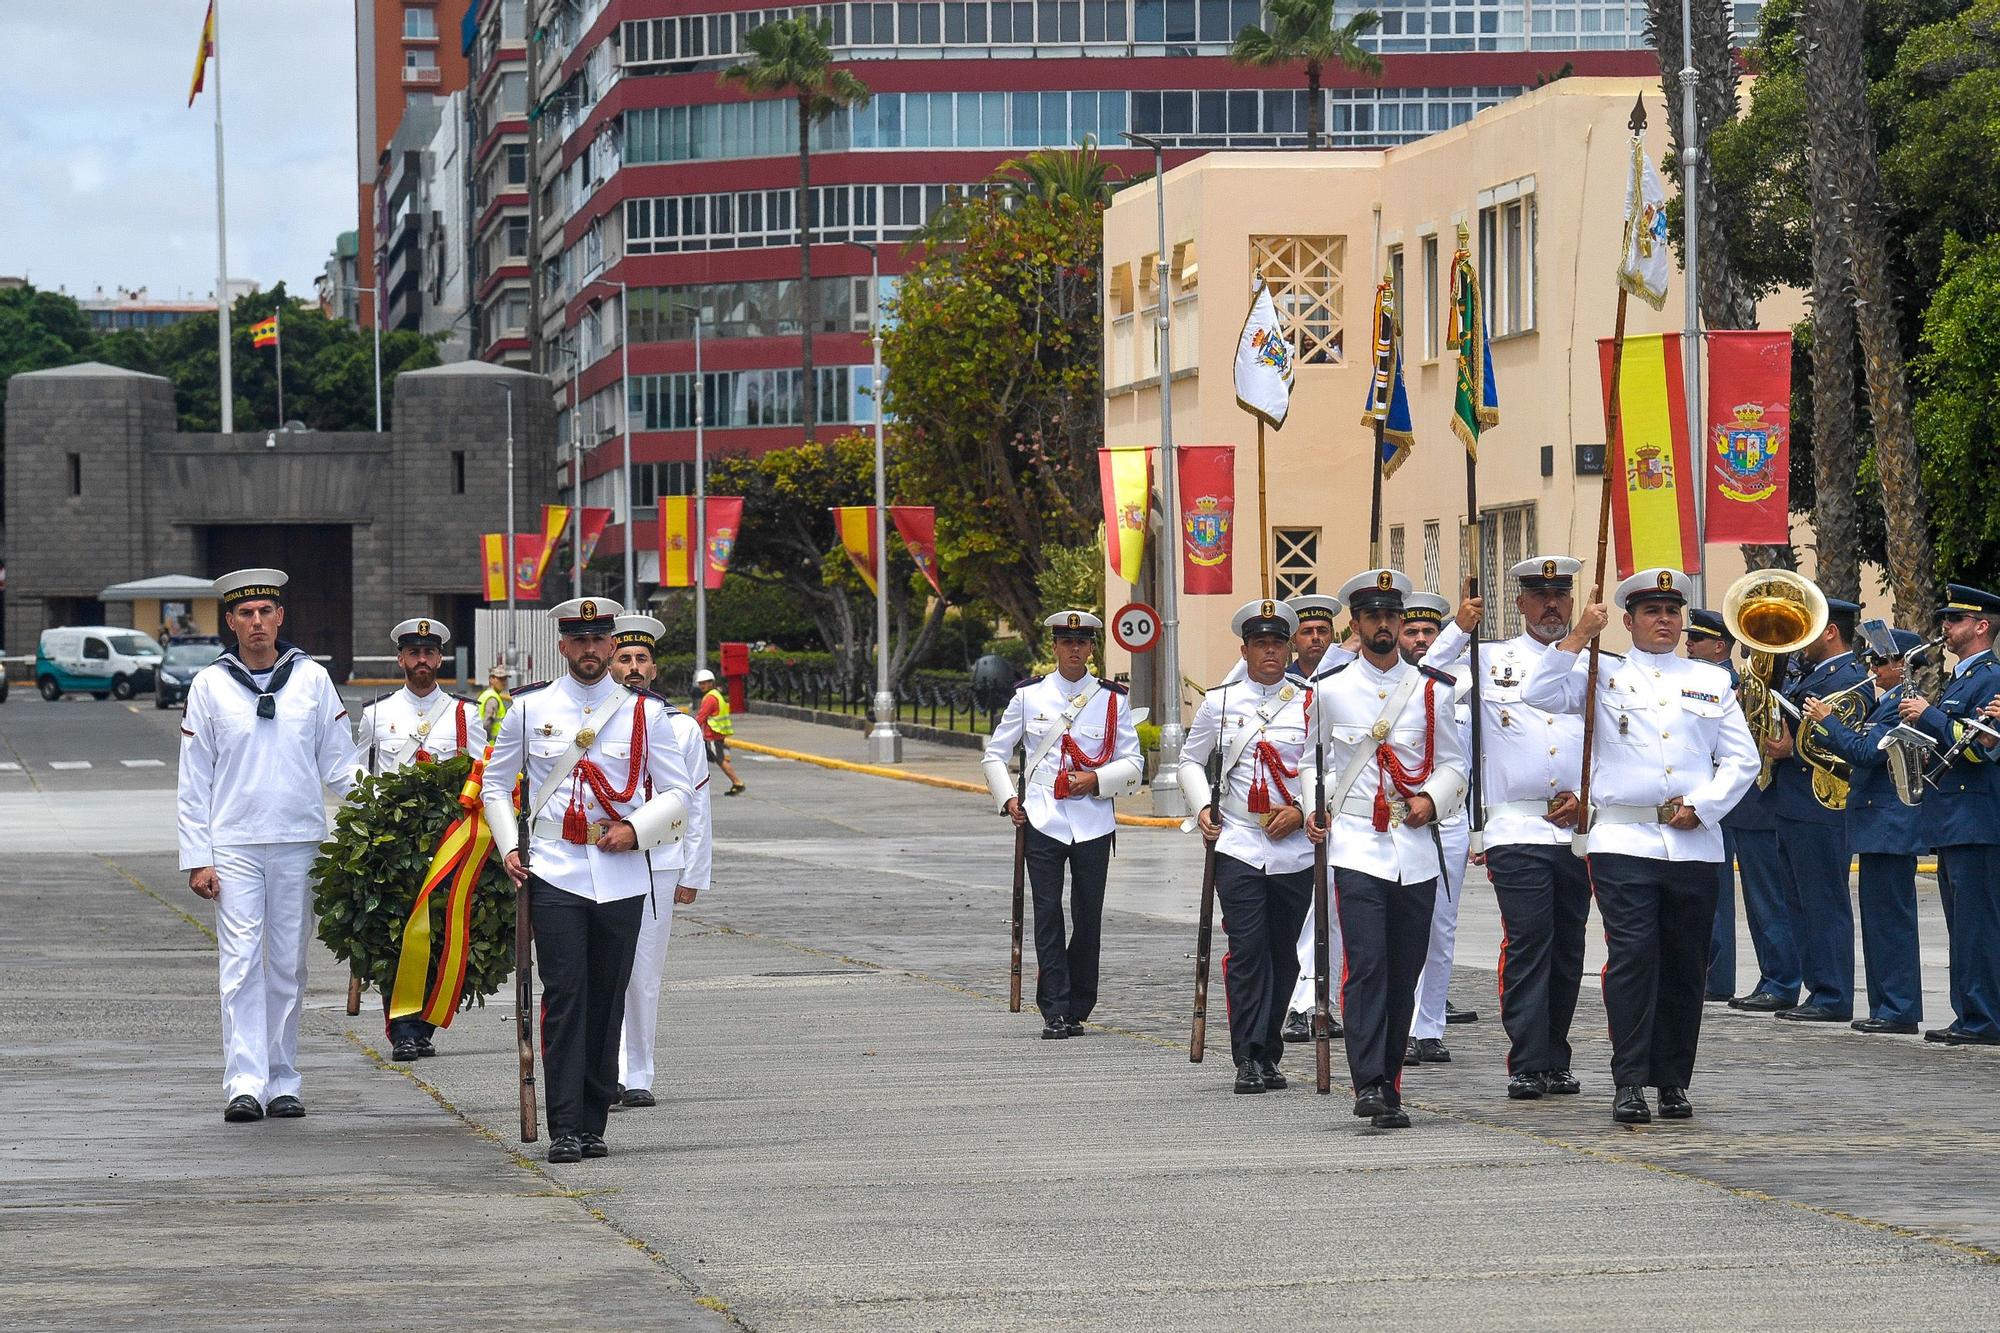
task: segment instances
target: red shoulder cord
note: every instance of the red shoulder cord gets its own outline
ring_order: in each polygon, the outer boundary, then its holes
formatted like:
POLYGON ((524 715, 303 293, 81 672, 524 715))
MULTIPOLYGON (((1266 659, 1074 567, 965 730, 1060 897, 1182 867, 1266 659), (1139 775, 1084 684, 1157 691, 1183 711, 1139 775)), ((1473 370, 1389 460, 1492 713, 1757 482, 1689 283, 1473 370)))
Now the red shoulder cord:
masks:
POLYGON ((1065 732, 1061 740, 1059 769, 1054 782, 1053 794, 1056 799, 1066 799, 1071 795, 1069 776, 1076 769, 1095 770, 1108 761, 1115 748, 1117 725, 1117 693, 1106 690, 1105 734, 1102 745, 1094 756, 1086 753, 1070 733, 1065 732))
MULTIPOLYGON (((1271 786, 1276 785, 1279 806, 1293 804, 1293 796, 1283 779, 1287 777, 1298 778, 1300 770, 1299 766, 1287 767, 1274 743, 1260 739, 1254 746, 1255 766, 1246 804, 1249 813, 1260 816, 1270 813, 1274 808, 1271 798, 1271 786)), ((1301 704, 1306 718, 1306 731, 1309 736, 1311 730, 1310 713, 1311 690, 1309 688, 1301 704)))
POLYGON ((1405 768, 1387 741, 1379 742, 1376 754, 1378 765, 1378 786, 1373 809, 1373 826, 1376 832, 1387 832, 1390 826, 1390 808, 1383 781, 1384 776, 1393 784, 1399 796, 1406 800, 1416 794, 1419 787, 1433 772, 1435 761, 1435 679, 1427 677, 1425 683, 1425 725, 1422 763, 1414 770, 1405 768))
POLYGON ((457 746, 461 752, 469 750, 469 739, 466 718, 466 704, 461 700, 455 705, 457 746))
POLYGON ((631 738, 631 756, 624 786, 621 790, 612 791, 609 780, 598 765, 586 758, 577 762, 575 774, 579 781, 572 784, 570 801, 564 815, 563 840, 579 843, 588 842, 588 821, 582 798, 582 787, 587 785, 607 814, 615 818, 620 817, 616 804, 630 800, 638 789, 640 776, 645 767, 646 749, 646 726, 644 700, 636 700, 634 705, 631 738))

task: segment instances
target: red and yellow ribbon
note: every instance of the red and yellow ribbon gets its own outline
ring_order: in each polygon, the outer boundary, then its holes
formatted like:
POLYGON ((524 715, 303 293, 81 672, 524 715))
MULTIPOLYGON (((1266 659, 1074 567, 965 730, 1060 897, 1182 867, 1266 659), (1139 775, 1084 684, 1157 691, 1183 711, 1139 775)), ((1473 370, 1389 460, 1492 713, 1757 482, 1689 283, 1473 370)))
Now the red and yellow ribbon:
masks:
POLYGON ((457 800, 466 813, 447 828, 432 859, 405 927, 388 1010, 392 1019, 420 1013, 425 1022, 448 1028, 459 1004, 468 967, 471 900, 493 842, 478 806, 484 767, 491 751, 491 743, 472 768, 457 800), (449 880, 444 938, 427 999, 424 988, 431 972, 431 924, 428 902, 434 889, 449 880))

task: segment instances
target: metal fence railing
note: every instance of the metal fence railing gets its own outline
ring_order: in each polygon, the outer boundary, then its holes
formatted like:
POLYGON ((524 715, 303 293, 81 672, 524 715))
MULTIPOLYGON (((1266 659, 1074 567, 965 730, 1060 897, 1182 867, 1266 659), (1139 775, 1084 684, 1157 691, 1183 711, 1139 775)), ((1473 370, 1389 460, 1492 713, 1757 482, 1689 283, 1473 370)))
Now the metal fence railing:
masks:
MULTIPOLYGON (((746 694, 752 705, 761 700, 807 709, 853 713, 872 718, 873 683, 831 668, 802 665, 771 665, 759 662, 750 675, 746 694)), ((998 719, 998 712, 979 708, 970 685, 961 679, 937 677, 919 673, 904 683, 896 698, 897 720, 951 730, 990 731, 998 719)))

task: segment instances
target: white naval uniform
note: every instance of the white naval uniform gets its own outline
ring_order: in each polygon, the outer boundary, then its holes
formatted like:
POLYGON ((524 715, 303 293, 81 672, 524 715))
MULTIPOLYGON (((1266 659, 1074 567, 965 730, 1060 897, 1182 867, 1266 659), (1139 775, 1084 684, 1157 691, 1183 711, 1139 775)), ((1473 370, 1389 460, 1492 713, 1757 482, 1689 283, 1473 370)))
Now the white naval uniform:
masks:
POLYGON ((1102 837, 1115 831, 1114 797, 1139 791, 1144 770, 1128 697, 1088 675, 1073 682, 1054 672, 1018 687, 990 736, 981 761, 999 810, 1014 794, 1007 771, 1015 748, 1023 744, 1032 757, 1068 711, 1072 701, 1087 689, 1090 693, 1067 733, 1086 754, 1097 754, 1105 745, 1108 711, 1114 698, 1120 700, 1110 758, 1097 770, 1098 795, 1056 799, 1053 785, 1064 764, 1060 737, 1047 745, 1034 770, 1027 775, 1023 808, 1034 830, 1061 843, 1073 844, 1102 837))
POLYGON ((420 699, 405 686, 363 708, 357 723, 353 757, 356 773, 368 777, 414 764, 420 749, 440 763, 462 752, 458 740, 461 722, 466 734, 465 750, 478 753, 486 742, 485 728, 475 705, 438 688, 420 699))
MULTIPOLYGON (((1317 683, 1314 710, 1326 738, 1328 782, 1332 785, 1357 753, 1363 756, 1358 775, 1340 808, 1330 811, 1328 863, 1404 885, 1440 878, 1443 866, 1431 829, 1398 824, 1379 832, 1373 827, 1373 806, 1378 787, 1392 800, 1398 799, 1392 782, 1381 772, 1372 729, 1403 680, 1420 669, 1400 660, 1386 672, 1363 658, 1317 683)), ((1440 824, 1462 812, 1467 790, 1468 761, 1459 731, 1450 713, 1452 685, 1437 682, 1437 722, 1433 738, 1434 768, 1417 790, 1432 798, 1440 824)), ((1425 681, 1420 678, 1391 724, 1386 740, 1405 768, 1415 769, 1423 761, 1425 681)))
MULTIPOLYGON (((1310 809, 1314 778, 1305 711, 1310 687, 1289 674, 1266 686, 1247 679, 1208 691, 1196 712, 1184 742, 1178 779, 1191 812, 1210 805, 1208 780, 1203 765, 1216 749, 1227 755, 1237 735, 1270 717, 1256 739, 1273 743, 1284 761, 1299 768, 1298 778, 1284 778, 1293 802, 1310 809)), ((1260 816, 1248 813, 1247 800, 1257 770, 1254 741, 1242 749, 1233 767, 1223 777, 1217 852, 1270 874, 1292 873, 1312 866, 1312 845, 1302 827, 1280 839, 1270 839, 1260 816)), ((1287 802, 1273 786, 1269 794, 1273 810, 1287 802)), ((1329 775, 1334 770, 1329 750, 1329 775)))
MULTIPOLYGON (((1315 678, 1329 673, 1337 667, 1356 660, 1357 655, 1351 650, 1334 643, 1328 647, 1316 669, 1315 678)), ((1234 685, 1247 681, 1247 664, 1240 657, 1223 679, 1221 685, 1234 685)), ((1295 663, 1287 668, 1287 673, 1296 676, 1300 675, 1295 663)))
MULTIPOLYGON (((1469 803, 1448 819, 1440 821, 1438 830, 1443 853, 1442 890, 1434 908, 1431 933, 1425 964, 1418 982, 1412 1032, 1414 1039, 1441 1039, 1445 1034, 1449 982, 1455 955, 1455 937, 1470 848, 1471 819, 1469 803)), ((1470 774, 1470 685, 1464 663, 1439 655, 1439 645, 1445 642, 1442 630, 1423 660, 1425 664, 1452 674, 1458 682, 1453 691, 1453 716, 1470 774)), ((1487 648, 1482 644, 1481 667, 1486 668, 1487 648)), ((1454 620, 1446 623, 1455 631, 1454 620)))
MULTIPOLYGON (((1296 945, 1299 964, 1299 977, 1287 1006, 1289 1013, 1311 1013, 1315 1007, 1316 954, 1314 937, 1316 914, 1310 905, 1296 945)), ((1330 646, 1315 669, 1310 681, 1317 682, 1330 676, 1337 670, 1357 660, 1357 654, 1336 645, 1330 646)), ((1328 923, 1329 959, 1339 959, 1342 955, 1342 943, 1337 905, 1337 892, 1330 880, 1328 887, 1330 919, 1328 923)), ((1336 980, 1330 991, 1330 1007, 1338 1014, 1341 989, 1336 980)), ((1328 782, 1338 773, 1329 757, 1328 782)), ((1301 678, 1294 663, 1291 673, 1294 678, 1301 678)), ((1307 751, 1307 761, 1312 759, 1310 747, 1307 751)))
POLYGON ((324 791, 343 797, 352 781, 346 711, 326 670, 296 649, 283 645, 280 663, 292 659, 290 678, 275 695, 276 716, 257 717, 258 697, 225 669, 233 654, 197 673, 188 691, 178 769, 178 840, 181 869, 214 868, 221 888, 215 901, 226 1098, 248 1095, 262 1103, 301 1091, 296 1050, 311 923, 308 873, 328 830, 324 791))
MULTIPOLYGON (((709 867, 712 832, 710 792, 704 753, 702 775, 695 786, 684 837, 679 843, 649 853, 653 893, 642 915, 632 974, 626 989, 619 1059, 621 1084, 629 1090, 653 1088, 659 1002, 675 907, 674 890, 682 884, 699 891, 709 888, 705 872, 698 884, 691 877, 690 866, 709 867)), ((684 734, 679 740, 683 748, 702 753, 700 726, 689 713, 670 707, 667 723, 684 734)))

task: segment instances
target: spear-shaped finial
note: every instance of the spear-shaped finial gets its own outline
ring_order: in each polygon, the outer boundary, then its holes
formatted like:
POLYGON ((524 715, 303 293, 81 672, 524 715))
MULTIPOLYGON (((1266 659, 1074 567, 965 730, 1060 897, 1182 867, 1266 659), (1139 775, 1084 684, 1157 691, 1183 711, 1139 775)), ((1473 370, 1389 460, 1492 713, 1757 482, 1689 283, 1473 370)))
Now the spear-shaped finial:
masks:
POLYGON ((1635 136, 1643 133, 1647 126, 1647 116, 1642 92, 1635 100, 1635 104, 1628 125, 1635 136))

